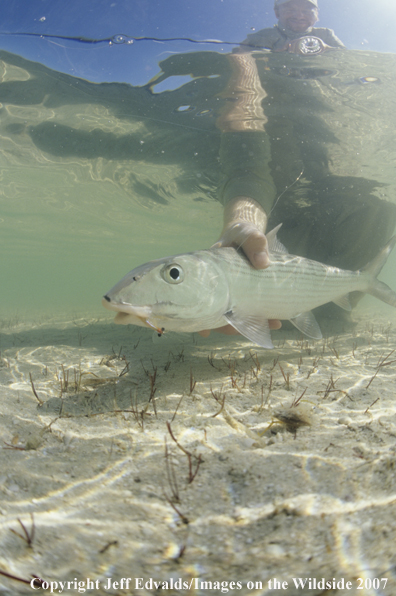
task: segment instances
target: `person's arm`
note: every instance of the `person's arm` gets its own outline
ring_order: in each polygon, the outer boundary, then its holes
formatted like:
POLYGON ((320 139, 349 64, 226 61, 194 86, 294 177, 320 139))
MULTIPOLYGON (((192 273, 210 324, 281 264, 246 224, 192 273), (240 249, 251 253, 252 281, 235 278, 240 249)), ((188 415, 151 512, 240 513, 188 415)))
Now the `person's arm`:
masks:
MULTIPOLYGON (((232 100, 226 104, 226 108, 216 121, 216 125, 222 131, 220 157, 225 181, 219 190, 224 209, 224 224, 220 238, 211 248, 231 246, 242 249, 254 268, 263 269, 269 266, 268 244, 265 234, 267 223, 267 213, 271 209, 275 196, 276 190, 270 174, 269 162, 271 157, 268 136, 265 131, 266 118, 262 108, 262 101, 267 95, 261 85, 254 58, 247 54, 231 54, 229 57, 233 72, 228 85, 221 95, 225 98, 232 100)), ((238 333, 230 324, 216 330, 228 334, 238 333)), ((270 328, 278 330, 281 326, 280 321, 270 321, 270 328)), ((206 337, 210 331, 205 330, 199 333, 206 337)))
POLYGON ((266 268, 269 264, 268 245, 265 233, 267 222, 267 215, 261 205, 251 198, 242 196, 238 196, 227 203, 224 209, 224 223, 222 232, 220 238, 212 247, 234 246, 242 249, 253 266, 258 269, 266 268))

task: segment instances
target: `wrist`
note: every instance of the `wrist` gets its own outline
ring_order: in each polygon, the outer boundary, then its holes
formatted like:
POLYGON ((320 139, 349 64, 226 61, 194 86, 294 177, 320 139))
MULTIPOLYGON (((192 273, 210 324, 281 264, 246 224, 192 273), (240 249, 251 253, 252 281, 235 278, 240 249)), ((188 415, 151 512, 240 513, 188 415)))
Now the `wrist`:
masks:
POLYGON ((228 229, 238 223, 245 222, 253 225, 262 232, 265 233, 268 217, 262 206, 256 201, 250 197, 238 196, 229 201, 226 205, 224 211, 224 230, 228 229))

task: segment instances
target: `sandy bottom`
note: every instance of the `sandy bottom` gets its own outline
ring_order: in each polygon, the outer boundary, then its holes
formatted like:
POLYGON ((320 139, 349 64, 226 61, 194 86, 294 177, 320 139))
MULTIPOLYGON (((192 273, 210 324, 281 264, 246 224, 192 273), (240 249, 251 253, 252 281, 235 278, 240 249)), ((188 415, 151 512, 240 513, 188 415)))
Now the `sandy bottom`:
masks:
MULTIPOLYGON (((1 423, 0 430, 0 570, 27 582, 35 574, 50 584, 53 593, 122 594, 286 594, 396 595, 396 328, 387 320, 362 311, 355 329, 314 343, 286 330, 273 335, 277 347, 269 352, 242 340, 212 334, 208 339, 183 334, 154 338, 149 330, 115 326, 107 319, 49 320, 34 324, 2 320, 0 374, 1 423), (336 587, 326 588, 320 580, 334 582, 336 587)), ((39 593, 23 582, 0 575, 0 595, 39 593)))

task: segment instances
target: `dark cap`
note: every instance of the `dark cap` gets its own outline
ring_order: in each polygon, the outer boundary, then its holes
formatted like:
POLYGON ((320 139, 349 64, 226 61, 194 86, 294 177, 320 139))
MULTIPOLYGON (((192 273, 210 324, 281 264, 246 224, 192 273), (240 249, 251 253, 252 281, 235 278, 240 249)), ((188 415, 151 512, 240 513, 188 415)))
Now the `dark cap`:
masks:
MULTIPOLYGON (((275 0, 275 8, 280 5, 285 4, 293 0, 275 0)), ((318 7, 318 3, 317 0, 306 0, 316 7, 318 7)))

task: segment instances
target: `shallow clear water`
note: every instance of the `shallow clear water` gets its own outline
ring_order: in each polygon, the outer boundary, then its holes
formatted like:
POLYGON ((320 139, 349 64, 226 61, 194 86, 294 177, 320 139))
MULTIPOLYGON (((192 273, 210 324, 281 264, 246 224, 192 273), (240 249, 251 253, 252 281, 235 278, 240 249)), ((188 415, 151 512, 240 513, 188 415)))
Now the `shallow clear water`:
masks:
MULTIPOLYGON (((149 115, 156 125, 153 135, 134 114, 134 108, 123 105, 129 89, 121 86, 122 98, 117 97, 119 89, 115 84, 96 101, 95 86, 86 82, 81 94, 78 87, 65 96, 70 84, 67 77, 11 55, 4 55, 2 94, 2 103, 1 202, 2 279, 7 280, 2 289, 2 308, 4 313, 18 310, 27 314, 34 311, 55 312, 96 309, 104 292, 124 273, 145 260, 211 245, 221 228, 221 209, 217 202, 196 191, 194 178, 201 175, 199 169, 190 174, 188 193, 182 194, 177 185, 183 171, 165 140, 161 140, 164 148, 161 153, 155 144, 160 138, 163 113, 149 115), (140 159, 152 134, 149 160, 140 159), (156 160, 157 151, 164 159, 156 160)), ((168 139, 179 132, 179 126, 165 128, 168 139)))

